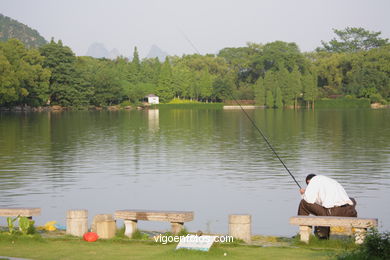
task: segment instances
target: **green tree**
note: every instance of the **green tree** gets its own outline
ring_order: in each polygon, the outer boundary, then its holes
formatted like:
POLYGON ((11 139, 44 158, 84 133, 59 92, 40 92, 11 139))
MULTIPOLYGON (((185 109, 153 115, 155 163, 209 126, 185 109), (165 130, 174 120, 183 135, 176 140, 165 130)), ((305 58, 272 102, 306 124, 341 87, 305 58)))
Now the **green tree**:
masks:
POLYGON ((282 93, 283 101, 285 105, 290 107, 294 105, 294 101, 295 95, 294 89, 292 87, 292 74, 286 69, 288 68, 282 68, 281 70, 276 73, 276 76, 278 81, 278 85, 280 88, 282 93))
POLYGON ((318 85, 320 93, 322 97, 327 97, 333 95, 341 95, 343 92, 343 82, 345 79, 346 72, 350 70, 350 63, 348 54, 342 53, 329 53, 321 52, 319 53, 313 54, 312 58, 313 60, 314 69, 318 77, 318 85))
POLYGON ((173 84, 172 76, 172 72, 171 65, 168 58, 166 58, 165 61, 161 67, 161 68, 157 84, 156 93, 156 95, 160 97, 161 102, 167 102, 171 100, 174 96, 174 92, 172 82, 173 84))
POLYGON ((266 95, 266 107, 271 108, 273 108, 275 105, 275 100, 273 94, 271 90, 267 90, 266 95))
MULTIPOLYGON (((276 41, 271 43, 264 45, 261 55, 257 56, 254 61, 257 65, 256 70, 264 71, 264 73, 270 70, 276 71, 285 68, 290 72, 294 69, 294 66, 297 66, 301 71, 305 70, 306 64, 306 60, 304 55, 300 51, 296 43, 289 43, 280 41, 276 41)), ((261 72, 258 73, 261 75, 261 72)))
POLYGON ((314 107, 314 103, 316 98, 317 98, 318 92, 317 83, 316 79, 317 77, 311 73, 307 73, 302 75, 302 81, 303 95, 303 99, 306 103, 308 108, 311 106, 314 107))
POLYGON ((280 87, 278 86, 275 91, 275 107, 278 108, 283 108, 282 93, 280 87))
POLYGON ((370 98, 374 102, 384 102, 384 99, 390 98, 390 46, 385 46, 385 47, 373 49, 367 52, 362 52, 355 54, 351 57, 351 68, 347 73, 345 81, 346 82, 345 91, 346 93, 360 97, 370 98))
POLYGON ((36 106, 42 105, 46 103, 49 97, 49 81, 51 74, 50 69, 44 69, 42 66, 44 58, 40 54, 36 49, 30 49, 32 50, 27 50, 21 61, 19 69, 17 74, 20 82, 20 87, 26 94, 21 94, 19 99, 21 103, 29 105, 36 106))
POLYGON ((19 83, 16 78, 16 74, 13 69, 7 58, 4 55, 2 50, 0 50, 0 101, 0 105, 5 105, 18 100, 18 94, 17 92, 19 87, 19 83))
POLYGON ((207 68, 201 72, 201 73, 199 81, 200 89, 200 99, 205 100, 207 101, 211 99, 212 92, 213 78, 211 74, 209 73, 207 68))
POLYGON ((294 107, 298 107, 298 98, 302 93, 301 75, 299 71, 297 66, 294 66, 294 68, 292 72, 290 73, 289 78, 289 87, 291 90, 292 95, 294 100, 294 107))
POLYGON ((279 79, 277 76, 276 72, 269 70, 271 71, 267 71, 265 75, 264 80, 263 82, 266 93, 269 89, 272 93, 274 93, 277 87, 280 86, 279 83, 279 79))
POLYGON ((49 103, 54 104, 58 104, 64 106, 72 106, 78 98, 80 93, 77 90, 75 86, 78 82, 77 78, 77 74, 75 69, 76 59, 75 55, 69 47, 63 45, 60 39, 56 44, 52 38, 50 43, 39 48, 41 55, 45 57, 43 66, 51 70, 50 84, 49 103))
POLYGON ((133 57, 132 62, 132 64, 136 70, 137 71, 141 70, 140 69, 140 60, 138 52, 137 47, 134 47, 133 57))
POLYGON ((265 105, 265 92, 264 79, 261 77, 259 77, 255 85, 255 100, 256 104, 261 105, 261 106, 265 105))
POLYGON ((157 85, 161 67, 161 63, 159 62, 158 58, 155 58, 151 59, 145 59, 141 62, 140 69, 140 76, 139 78, 140 82, 154 84, 152 85, 157 85))
POLYGON ((93 80, 93 84, 95 89, 95 93, 93 103, 99 106, 119 104, 122 101, 123 93, 122 83, 119 73, 110 61, 105 61, 100 63, 98 67, 97 72, 93 80))
POLYGON ((0 103, 8 103, 28 105, 36 106, 44 104, 48 98, 48 91, 50 72, 49 70, 42 67, 44 59, 36 49, 28 49, 19 41, 15 39, 0 44, 0 48, 2 68, 1 74, 2 80, 2 98, 3 102, 0 103))
POLYGON ((140 68, 141 68, 139 56, 138 51, 136 46, 134 49, 132 62, 130 64, 129 62, 129 67, 127 79, 130 82, 135 85, 140 81, 140 68))
POLYGON ((388 43, 388 39, 384 39, 379 37, 382 32, 371 32, 362 28, 348 27, 343 30, 332 29, 339 39, 334 38, 328 43, 321 41, 323 48, 317 48, 317 51, 340 52, 352 52, 365 51, 387 45, 388 43))
POLYGON ((190 87, 192 83, 192 74, 188 67, 180 65, 177 65, 172 68, 172 85, 175 92, 175 96, 179 98, 189 98, 190 94, 190 87))
POLYGON ((232 78, 219 76, 214 80, 213 84, 213 88, 212 99, 215 101, 222 101, 231 99, 234 87, 234 79, 232 78))

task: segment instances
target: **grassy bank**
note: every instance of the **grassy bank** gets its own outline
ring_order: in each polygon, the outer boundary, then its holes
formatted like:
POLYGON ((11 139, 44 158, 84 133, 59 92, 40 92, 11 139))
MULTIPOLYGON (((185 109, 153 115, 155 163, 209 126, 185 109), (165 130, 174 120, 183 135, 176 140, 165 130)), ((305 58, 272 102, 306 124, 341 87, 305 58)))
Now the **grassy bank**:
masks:
POLYGON ((348 97, 340 97, 342 98, 332 99, 325 98, 315 102, 315 108, 370 108, 370 100, 368 99, 359 99, 348 97))
POLYGON ((103 259, 287 259, 291 260, 296 259, 330 259, 340 252, 340 248, 336 248, 322 247, 317 244, 314 248, 304 245, 300 246, 300 244, 288 245, 265 246, 257 245, 219 244, 214 245, 209 252, 205 252, 184 250, 175 250, 176 244, 163 245, 152 241, 137 241, 126 239, 117 238, 108 240, 98 240, 97 242, 89 243, 77 238, 66 236, 51 238, 16 236, 11 236, 7 234, 0 234, 0 255, 5 256, 44 260, 47 259, 65 259, 70 260, 77 259, 90 260, 103 259))
POLYGON ((155 107, 161 109, 223 109, 223 103, 187 103, 183 104, 164 104, 152 105, 151 108, 155 107))

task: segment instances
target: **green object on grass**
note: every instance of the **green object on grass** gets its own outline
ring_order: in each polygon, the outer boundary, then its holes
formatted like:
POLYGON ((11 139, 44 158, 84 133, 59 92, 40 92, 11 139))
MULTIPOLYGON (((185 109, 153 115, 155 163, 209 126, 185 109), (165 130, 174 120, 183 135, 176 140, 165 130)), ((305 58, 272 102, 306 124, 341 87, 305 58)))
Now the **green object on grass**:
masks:
POLYGON ((19 228, 23 235, 26 235, 32 233, 34 222, 26 217, 19 217, 19 228))
POLYGON ((14 223, 18 218, 19 216, 14 218, 10 217, 7 217, 7 222, 10 235, 11 234, 15 233, 14 232, 14 223))

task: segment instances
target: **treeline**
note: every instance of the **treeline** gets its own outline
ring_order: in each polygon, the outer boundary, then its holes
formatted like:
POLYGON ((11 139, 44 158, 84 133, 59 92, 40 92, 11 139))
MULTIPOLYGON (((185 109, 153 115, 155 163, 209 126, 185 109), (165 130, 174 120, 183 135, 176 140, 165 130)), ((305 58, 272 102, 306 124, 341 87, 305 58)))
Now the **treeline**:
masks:
POLYGON ((0 43, 0 106, 13 106, 18 105, 39 106, 53 104, 70 107, 106 106, 111 105, 137 103, 147 94, 153 93, 159 96, 162 102, 168 102, 174 98, 187 99, 208 102, 220 102, 234 98, 244 100, 256 100, 257 104, 269 107, 293 107, 313 104, 317 99, 327 97, 349 96, 359 98, 367 98, 374 102, 386 103, 390 98, 390 47, 387 39, 381 39, 378 33, 370 32, 360 28, 348 28, 342 31, 334 30, 338 37, 327 43, 322 41, 322 47, 311 53, 302 53, 296 44, 278 41, 265 44, 248 43, 245 47, 223 49, 216 55, 188 55, 168 57, 163 63, 156 58, 140 60, 136 47, 131 61, 123 57, 112 60, 87 57, 76 57, 70 48, 53 40, 37 49, 26 48, 22 43, 14 39, 0 43))

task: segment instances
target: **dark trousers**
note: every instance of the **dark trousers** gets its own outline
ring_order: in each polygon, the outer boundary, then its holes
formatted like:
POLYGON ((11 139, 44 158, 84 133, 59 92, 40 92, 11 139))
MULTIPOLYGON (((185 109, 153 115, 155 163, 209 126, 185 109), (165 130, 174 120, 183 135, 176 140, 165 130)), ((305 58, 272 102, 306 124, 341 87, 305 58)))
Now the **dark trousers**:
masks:
MULTIPOLYGON (((314 203, 314 204, 306 202, 305 200, 301 200, 298 210, 298 215, 307 216, 311 214, 317 216, 336 216, 353 217, 357 217, 357 213, 355 207, 356 207, 356 203, 355 199, 351 198, 353 205, 347 205, 330 208, 326 208, 314 203)), ((330 227, 317 227, 314 232, 320 237, 325 238, 329 238, 330 227)))

